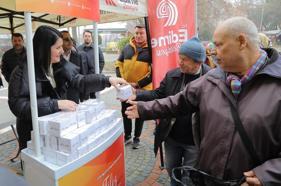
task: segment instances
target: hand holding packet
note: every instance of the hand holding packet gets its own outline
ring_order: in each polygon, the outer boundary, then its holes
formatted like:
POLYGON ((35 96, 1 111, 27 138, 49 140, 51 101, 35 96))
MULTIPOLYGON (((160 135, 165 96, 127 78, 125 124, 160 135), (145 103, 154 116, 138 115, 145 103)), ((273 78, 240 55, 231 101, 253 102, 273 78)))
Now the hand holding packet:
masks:
POLYGON ((123 86, 120 86, 118 90, 117 88, 117 96, 116 94, 117 99, 124 100, 126 100, 133 95, 133 93, 131 85, 127 85, 123 86))

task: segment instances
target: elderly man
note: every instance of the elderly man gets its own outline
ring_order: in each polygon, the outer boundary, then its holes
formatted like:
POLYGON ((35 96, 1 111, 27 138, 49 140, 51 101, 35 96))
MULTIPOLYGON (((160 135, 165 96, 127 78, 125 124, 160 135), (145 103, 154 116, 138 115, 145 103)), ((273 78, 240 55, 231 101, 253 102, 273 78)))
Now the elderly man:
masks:
MULTIPOLYGON (((206 52, 204 47, 196 36, 182 44, 179 50, 179 59, 178 61, 179 67, 168 71, 164 78, 157 89, 149 91, 139 91, 136 95, 131 97, 133 99, 147 101, 164 98, 171 95, 174 95, 184 89, 187 84, 208 72, 210 68, 207 65, 203 64, 206 59, 206 52)), ((161 119, 156 128, 154 150, 156 152, 163 141, 165 141, 165 162, 167 170, 171 179, 171 186, 177 185, 176 181, 172 177, 172 169, 185 165, 194 166, 196 162, 198 151, 194 144, 192 132, 192 127, 191 123, 192 117, 192 113, 188 113, 184 116, 172 118, 161 119)), ((185 181, 187 176, 181 171, 175 171, 175 175, 177 179, 185 181)))
POLYGON ((243 17, 235 17, 226 20, 217 27, 214 33, 214 39, 219 67, 211 71, 204 76, 192 82, 181 92, 174 96, 158 100, 147 102, 129 102, 134 105, 129 107, 126 112, 129 118, 136 118, 149 119, 182 115, 192 111, 198 111, 200 118, 200 147, 197 167, 201 170, 217 178, 213 180, 206 176, 197 172, 197 177, 200 177, 201 182, 209 183, 211 181, 215 182, 219 180, 238 180, 245 176, 245 181, 244 185, 281 185, 281 119, 280 115, 281 111, 281 57, 275 49, 266 49, 266 51, 259 49, 259 41, 257 29, 253 22, 243 17))

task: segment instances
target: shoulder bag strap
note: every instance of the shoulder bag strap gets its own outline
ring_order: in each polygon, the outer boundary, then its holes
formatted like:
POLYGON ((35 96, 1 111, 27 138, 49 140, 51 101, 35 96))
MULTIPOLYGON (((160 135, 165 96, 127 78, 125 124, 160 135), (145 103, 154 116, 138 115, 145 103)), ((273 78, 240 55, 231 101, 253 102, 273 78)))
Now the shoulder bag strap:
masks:
POLYGON ((230 104, 231 106, 231 113, 235 123, 235 127, 238 131, 244 145, 254 162, 255 165, 259 165, 261 162, 255 150, 252 142, 247 134, 239 116, 237 109, 235 109, 231 102, 230 104))

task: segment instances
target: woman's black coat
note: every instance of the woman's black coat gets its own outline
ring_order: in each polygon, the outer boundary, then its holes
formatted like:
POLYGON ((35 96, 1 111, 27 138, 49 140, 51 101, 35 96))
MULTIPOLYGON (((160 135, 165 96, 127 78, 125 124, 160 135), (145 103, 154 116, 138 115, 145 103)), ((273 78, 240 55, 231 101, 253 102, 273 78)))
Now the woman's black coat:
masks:
MULTIPOLYGON (((56 81, 56 88, 52 87, 50 82, 42 70, 38 68, 35 71, 38 116, 42 116, 61 111, 58 107, 58 100, 62 99, 66 99, 66 94, 69 87, 75 88, 78 91, 87 93, 99 91, 105 88, 110 86, 109 77, 99 74, 95 74, 83 75, 79 74, 79 70, 76 65, 75 65, 65 60, 60 61, 62 62, 53 65, 55 81, 56 81)), ((16 67, 12 74, 9 85, 8 97, 9 99, 8 101, 10 109, 17 118, 17 130, 19 137, 20 145, 20 149, 26 148, 26 143, 30 138, 30 132, 32 129, 31 110, 28 75, 27 66, 26 62, 16 67)))

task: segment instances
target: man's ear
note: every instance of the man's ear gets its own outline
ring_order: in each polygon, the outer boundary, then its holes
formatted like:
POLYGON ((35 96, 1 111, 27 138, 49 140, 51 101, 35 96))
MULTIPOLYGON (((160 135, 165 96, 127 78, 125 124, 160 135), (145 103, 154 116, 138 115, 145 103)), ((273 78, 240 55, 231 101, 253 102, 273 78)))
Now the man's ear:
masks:
POLYGON ((241 35, 240 33, 237 39, 239 43, 240 47, 241 50, 245 48, 247 46, 248 42, 246 38, 245 34, 241 33, 241 35))

